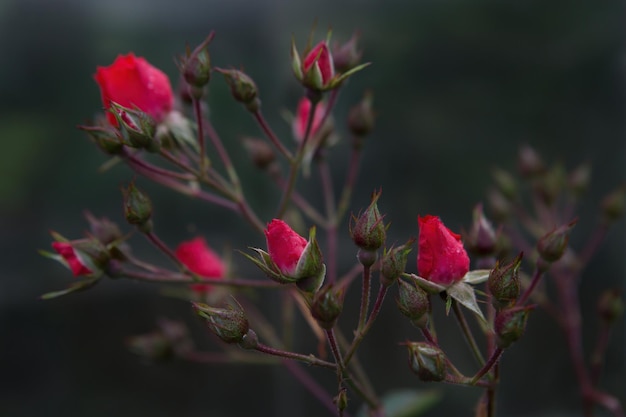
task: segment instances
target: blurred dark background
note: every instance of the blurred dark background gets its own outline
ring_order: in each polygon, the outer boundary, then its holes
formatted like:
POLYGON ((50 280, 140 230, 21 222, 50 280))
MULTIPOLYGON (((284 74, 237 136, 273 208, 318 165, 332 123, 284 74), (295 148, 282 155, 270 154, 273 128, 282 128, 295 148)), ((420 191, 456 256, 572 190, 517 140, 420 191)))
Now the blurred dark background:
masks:
MULTIPOLYGON (((338 1, 292 2, 278 0, 248 1, 159 1, 3 0, 0 4, 0 142, 0 233, 2 272, 0 283, 0 416, 237 416, 241 415, 320 416, 327 414, 282 368, 228 365, 208 366, 182 362, 150 365, 128 352, 123 342, 127 336, 152 330, 157 316, 188 321, 203 348, 215 349, 184 301, 162 297, 157 287, 109 279, 87 292, 45 302, 38 299, 39 294, 65 287, 72 279, 68 270, 37 255, 37 249, 49 249, 51 228, 75 239, 86 229, 83 210, 123 223, 118 185, 133 178, 129 170, 121 166, 101 175, 96 170, 106 159, 75 127, 100 112, 100 95, 92 76, 97 65, 109 65, 118 54, 133 51, 177 79, 173 57, 183 53, 185 44, 198 44, 213 28, 217 35, 210 49, 215 65, 243 67, 259 84, 264 112, 279 135, 287 138, 291 130, 279 115, 282 109, 293 109, 302 91, 290 72, 289 46, 292 33, 302 47, 316 18, 318 40, 331 25, 334 40, 346 41, 354 30, 361 30, 364 59, 374 65, 353 77, 342 93, 334 116, 341 130, 348 110, 367 88, 373 90, 378 117, 376 132, 368 139, 353 210, 367 205, 370 191, 383 187, 380 208, 392 222, 390 240, 400 242, 416 234, 416 215, 436 212, 454 231, 470 224, 472 207, 484 199, 493 166, 514 170, 519 144, 531 144, 549 161, 560 161, 569 169, 586 160, 593 164, 592 190, 579 213, 581 220, 571 241, 580 248, 592 229, 598 200, 626 179, 625 164, 623 1, 568 1, 338 1)), ((531 318, 526 337, 504 355, 498 415, 578 416, 577 386, 559 329, 540 311, 531 318)), ((404 349, 397 343, 418 335, 396 311, 390 298, 361 353, 377 388, 441 389, 446 400, 427 415, 469 415, 480 391, 474 389, 425 385, 407 370, 404 349)), ((139 180, 154 201, 157 230, 169 245, 202 233, 213 247, 263 246, 262 238, 250 235, 237 217, 139 180)), ((594 304, 603 287, 624 285, 625 226, 623 220, 615 227, 588 270, 581 288, 587 347, 594 346, 594 304)), ((247 164, 237 139, 260 133, 241 106, 232 101, 221 77, 214 77, 209 98, 214 122, 241 168, 247 164)), ((625 401, 625 329, 623 319, 614 333, 602 386, 625 401)), ((243 180, 256 204, 266 204, 268 220, 277 195, 273 187, 249 169, 243 180)), ((450 337, 443 337, 463 369, 470 373, 474 363, 450 322, 450 337)), ((334 173, 342 179, 347 152, 345 141, 332 156, 334 173)), ((350 242, 343 240, 341 251, 343 270, 352 265, 354 253, 350 242)), ((136 236, 137 253, 149 259, 157 255, 136 236)), ((264 308, 277 298, 262 292, 258 302, 264 308)), ((315 371, 329 388, 334 386, 334 376, 315 371)), ((257 274, 235 254, 239 271, 257 274)), ((269 317, 278 319, 278 311, 268 308, 269 317)), ((311 179, 312 196, 318 184, 311 179)), ((356 292, 347 301, 357 303, 356 292)), ((307 330, 295 335, 307 339, 307 330)))

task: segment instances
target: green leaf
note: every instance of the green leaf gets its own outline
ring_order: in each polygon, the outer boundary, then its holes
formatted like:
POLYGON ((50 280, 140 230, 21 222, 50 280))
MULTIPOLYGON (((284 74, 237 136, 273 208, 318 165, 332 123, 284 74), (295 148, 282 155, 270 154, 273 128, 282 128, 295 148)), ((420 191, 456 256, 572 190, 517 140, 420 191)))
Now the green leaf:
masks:
POLYGON ((479 307, 476 298, 473 288, 468 284, 461 282, 453 285, 446 290, 447 294, 453 299, 461 304, 471 311, 480 319, 484 322, 486 322, 482 312, 479 307))
POLYGON ((462 282, 473 285, 482 283, 486 281, 489 277, 491 270, 485 269, 480 270, 476 270, 470 271, 463 277, 462 282))
POLYGON ((86 290, 94 286, 99 280, 99 277, 94 279, 90 279, 77 282, 62 290, 50 292, 42 295, 40 298, 46 300, 55 298, 69 294, 75 292, 86 290))
MULTIPOLYGON (((382 398, 382 404, 386 417, 417 417, 433 407, 441 398, 440 392, 432 390, 426 391, 421 391, 410 389, 401 389, 388 392, 382 398)), ((357 417, 369 417, 368 408, 365 406, 358 411, 357 417)))

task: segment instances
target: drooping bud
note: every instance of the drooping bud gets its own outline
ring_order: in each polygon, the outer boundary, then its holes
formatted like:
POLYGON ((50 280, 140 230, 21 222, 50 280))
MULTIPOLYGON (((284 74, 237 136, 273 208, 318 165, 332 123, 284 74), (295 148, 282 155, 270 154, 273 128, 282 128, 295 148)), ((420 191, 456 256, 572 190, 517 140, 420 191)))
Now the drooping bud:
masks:
POLYGON ((249 324, 245 313, 239 304, 229 304, 224 308, 220 308, 212 307, 202 303, 191 302, 197 314, 206 320, 206 323, 210 331, 216 335, 223 341, 230 344, 235 343, 242 343, 249 331, 249 324))
POLYGON ((137 188, 133 181, 127 187, 122 189, 124 204, 124 212, 126 219, 130 224, 138 226, 143 231, 148 231, 151 227, 150 221, 152 213, 152 203, 148 196, 137 188))
POLYGON ((211 32, 207 38, 191 52, 187 48, 186 56, 180 58, 178 65, 181 73, 185 81, 191 86, 197 88, 201 92, 203 87, 210 81, 211 73, 211 60, 208 50, 208 46, 214 36, 214 32, 211 32))
POLYGON ((398 247, 393 247, 383 255, 381 267, 381 283, 386 286, 392 285, 405 271, 408 256, 416 239, 411 239, 403 245, 398 247))
POLYGON ((78 126, 79 129, 87 133, 96 145, 105 153, 111 155, 116 155, 122 152, 124 144, 124 140, 117 129, 110 125, 104 126, 78 126))
POLYGON ((591 164, 586 162, 587 163, 583 163, 577 167, 569 174, 568 179, 568 183, 571 190, 573 194, 577 197, 579 197, 587 191, 591 178, 591 164))
POLYGON ((608 195, 603 199, 601 204, 604 220, 608 223, 614 222, 618 220, 623 216, 626 209, 626 185, 622 185, 608 195))
POLYGON ((577 222, 577 219, 567 224, 561 226, 543 236, 537 243, 537 249, 542 259, 547 262, 550 263, 558 261, 563 255, 568 245, 571 230, 577 222))
POLYGON ((429 297, 425 290, 413 283, 410 283, 403 280, 398 280, 398 284, 399 294, 396 302, 400 312, 410 320, 412 324, 419 328, 425 327, 428 323, 428 313, 430 309, 430 302, 429 297))
POLYGON ((490 221, 484 215, 482 204, 478 204, 473 211, 473 222, 465 242, 469 251, 481 256, 489 256, 495 254, 497 239, 496 233, 490 221))
POLYGON ((261 170, 265 170, 275 161, 276 157, 275 153, 271 146, 266 141, 256 138, 248 137, 243 139, 243 144, 251 159, 255 166, 261 170))
POLYGON ((511 263, 501 266, 499 260, 491 271, 487 283, 489 290, 493 297, 493 306, 499 309, 505 308, 513 305, 519 296, 520 290, 519 269, 521 264, 523 253, 520 253, 511 263))
POLYGON ((407 345, 409 353, 409 365, 411 369, 422 381, 429 382, 436 382, 443 381, 446 376, 446 358, 444 353, 438 348, 428 343, 422 342, 409 342, 407 345))
POLYGON ((138 148, 145 149, 151 152, 157 152, 160 148, 160 143, 155 136, 157 124, 153 118, 148 114, 138 109, 132 109, 124 107, 112 101, 110 111, 114 114, 124 138, 131 146, 138 148))
POLYGON ((535 177, 545 172, 545 165, 541 157, 534 148, 528 145, 524 145, 520 147, 518 155, 518 168, 522 177, 527 178, 535 177))
POLYGON ((524 307, 515 307, 498 312, 494 321, 494 330, 497 336, 497 345, 501 348, 507 348, 513 343, 521 338, 525 330, 526 325, 529 313, 536 306, 526 306, 524 307))
POLYGON ((358 137, 363 137, 370 133, 374 126, 375 115, 372 107, 373 99, 373 94, 369 91, 364 94, 364 96, 360 102, 350 109, 348 117, 348 126, 353 134, 358 137))
POLYGON ((609 289, 604 291, 599 299, 597 307, 598 313, 603 320, 608 324, 611 324, 622 316, 624 312, 624 302, 622 298, 621 291, 617 289, 609 289))
POLYGON ((359 33, 354 33, 350 39, 342 45, 336 42, 333 43, 332 54, 334 61, 334 67, 337 73, 344 73, 359 65, 363 54, 362 50, 358 50, 357 45, 360 35, 359 33))
POLYGON ((498 189, 507 200, 512 201, 516 199, 518 194, 518 187, 516 182, 513 176, 508 172, 502 169, 498 168, 494 168, 492 172, 492 176, 498 189))
POLYGON ((260 100, 258 97, 258 90, 256 85, 252 79, 248 75, 241 71, 234 69, 227 70, 219 68, 215 70, 222 74, 230 88, 232 96, 238 101, 244 104, 249 111, 254 113, 260 108, 260 100))
POLYGON ((377 206, 377 202, 381 195, 382 191, 372 193, 370 205, 357 217, 353 216, 350 228, 350 233, 353 241, 358 247, 366 251, 375 251, 385 244, 386 232, 386 228, 383 222, 383 217, 380 213, 377 206))
POLYGON ((322 287, 315 295, 311 307, 311 313, 321 327, 328 330, 332 329, 341 313, 343 308, 343 303, 345 292, 345 287, 335 287, 332 283, 322 287))

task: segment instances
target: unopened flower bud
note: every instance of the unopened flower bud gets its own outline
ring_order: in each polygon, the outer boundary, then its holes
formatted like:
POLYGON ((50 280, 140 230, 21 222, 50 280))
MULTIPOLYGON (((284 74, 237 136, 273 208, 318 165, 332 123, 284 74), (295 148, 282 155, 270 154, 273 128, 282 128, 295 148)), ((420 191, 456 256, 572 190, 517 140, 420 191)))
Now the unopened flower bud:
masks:
POLYGON ((185 80, 189 85, 198 89, 202 89, 210 81, 211 73, 211 62, 209 53, 207 48, 215 33, 212 32, 204 41, 191 52, 188 49, 186 56, 182 57, 178 65, 181 72, 185 80))
POLYGON ((211 307, 202 303, 191 302, 198 315, 204 318, 210 331, 216 335, 223 341, 230 344, 235 343, 242 343, 248 334, 249 330, 249 324, 246 316, 240 305, 227 305, 226 308, 219 308, 211 307))
POLYGON ((243 140, 243 144, 255 166, 262 170, 266 169, 275 161, 276 157, 275 153, 271 146, 265 141, 260 139, 248 137, 243 140))
POLYGON ((603 213, 605 221, 609 222, 613 222, 619 220, 624 214, 626 207, 626 185, 622 185, 612 192, 605 197, 602 201, 601 206, 603 213))
POLYGON ((381 267, 381 283, 386 286, 393 284, 405 271, 408 256, 416 239, 410 239, 408 242, 401 246, 397 247, 393 247, 383 255, 381 267))
POLYGON ((494 321, 494 329, 497 336, 497 345, 501 348, 507 348, 513 343, 521 338, 525 330, 526 325, 529 312, 535 307, 533 306, 528 306, 524 307, 516 307, 498 312, 494 321))
POLYGON ((428 295, 425 290, 413 283, 409 283, 403 280, 398 280, 399 295, 396 301, 398 307, 401 313, 405 316, 418 328, 422 328, 428 324, 428 313, 430 309, 430 301, 428 295))
POLYGON ((519 270, 521 263, 523 254, 521 252, 511 263, 501 266, 499 261, 491 271, 487 283, 489 290, 493 297, 493 306, 499 309, 513 305, 519 296, 520 290, 519 270))
POLYGON ((250 112, 256 112, 260 106, 260 101, 258 98, 258 90, 256 85, 252 79, 246 74, 241 71, 234 69, 227 70, 223 69, 216 69, 216 71, 220 72, 224 77, 231 90, 231 93, 236 100, 244 104, 250 112))
POLYGON ((348 402, 347 389, 343 386, 339 391, 336 397, 334 397, 333 401, 336 405, 338 410, 340 411, 341 416, 341 412, 347 408, 348 402))
POLYGON ((352 37, 346 42, 343 45, 336 42, 333 43, 332 53, 335 71, 339 73, 344 73, 359 65, 363 52, 357 49, 357 43, 360 36, 358 33, 354 33, 352 37))
POLYGON ((519 149, 518 158, 518 168, 522 177, 527 178, 531 178, 541 174, 545 171, 545 165, 541 157, 534 148, 528 145, 524 145, 519 149))
POLYGON ((89 224, 91 234, 99 241, 106 246, 111 243, 122 239, 123 235, 117 224, 105 217, 97 218, 89 212, 85 212, 85 216, 89 224))
POLYGON ((155 136, 157 123, 149 114, 137 109, 132 109, 121 106, 115 102, 111 102, 111 109, 117 120, 124 137, 133 147, 145 149, 151 152, 157 152, 160 148, 160 143, 155 136))
POLYGON ((483 211, 482 204, 478 204, 474 210, 473 215, 473 223, 465 241, 466 246, 468 250, 480 256, 485 256, 494 255, 496 248, 497 238, 496 233, 490 221, 485 216, 483 211))
POLYGON ((79 129, 87 133, 100 149, 107 154, 114 155, 121 153, 124 145, 124 141, 117 129, 110 125, 104 126, 78 126, 79 129))
POLYGON ((126 219, 130 224, 136 225, 139 227, 147 226, 152 214, 152 203, 148 196, 142 192, 131 182, 126 189, 122 189, 124 204, 124 211, 126 219))
POLYGON ((575 220, 567 224, 559 227, 543 236, 537 243, 537 249, 542 259, 547 262, 550 263, 558 261, 563 255, 568 245, 570 232, 578 220, 575 220))
POLYGON ((371 92, 366 92, 361 101, 351 108, 348 117, 348 125, 352 133, 356 136, 361 137, 365 136, 371 132, 374 126, 375 115, 372 108, 373 96, 371 92))
POLYGON ((495 182, 498 189, 507 200, 512 201, 517 198, 518 191, 518 187, 516 182, 512 175, 508 172, 504 170, 499 168, 495 168, 492 173, 495 182))
POLYGON ((573 194, 578 197, 585 193, 588 189, 591 178, 591 164, 587 163, 583 163, 577 167, 569 174, 568 181, 569 186, 573 194))
POLYGON ((336 287, 332 284, 328 284, 320 289, 315 295, 311 307, 311 313, 321 327, 328 330, 333 328, 342 311, 345 291, 345 287, 336 287))
POLYGON ((622 316, 624 312, 624 302, 621 295, 621 291, 617 289, 609 289, 604 291, 599 299, 597 308, 600 316, 607 324, 611 324, 622 316))
POLYGON ((501 192, 494 188, 488 191, 487 197, 489 206, 492 212, 495 219, 501 222, 507 220, 511 216, 512 212, 512 207, 510 202, 501 192))
POLYGON ((444 353, 438 348, 428 343, 422 342, 409 342, 407 345, 409 353, 409 365, 411 369, 422 381, 429 382, 436 382, 443 381, 446 376, 446 358, 444 353))
POLYGON ((375 251, 385 244, 386 232, 386 228, 383 222, 383 217, 380 213, 377 206, 377 201, 381 195, 381 191, 372 193, 370 205, 357 217, 352 218, 350 230, 351 236, 354 242, 358 247, 367 251, 375 251))

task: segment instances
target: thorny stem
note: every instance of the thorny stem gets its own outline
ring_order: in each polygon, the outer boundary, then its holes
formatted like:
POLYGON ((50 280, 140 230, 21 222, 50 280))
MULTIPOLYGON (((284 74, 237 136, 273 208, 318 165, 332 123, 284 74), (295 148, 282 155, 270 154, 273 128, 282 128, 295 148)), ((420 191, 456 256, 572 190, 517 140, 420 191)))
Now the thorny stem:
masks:
POLYGON ((485 360, 479 348, 468 324, 462 311, 457 302, 453 300, 452 302, 452 306, 455 316, 464 336, 477 362, 481 366, 485 364, 485 360))
POLYGON ((279 357, 289 359, 300 361, 306 363, 310 365, 317 366, 334 370, 337 370, 337 365, 333 363, 322 360, 312 355, 305 355, 274 348, 263 344, 259 343, 254 349, 260 352, 279 357))
POLYGON ((358 323, 357 332, 362 332, 363 329, 366 323, 368 310, 369 308, 371 285, 371 271, 370 266, 364 264, 363 268, 362 283, 362 291, 360 308, 359 319, 358 323))
POLYGON ((381 284, 379 290, 376 300, 371 313, 368 319, 366 324, 358 329, 354 339, 345 357, 345 363, 348 364, 350 360, 353 356, 356 350, 364 337, 370 329, 379 313, 383 303, 388 287, 381 284))
POLYGON ((499 360, 503 353, 503 349, 498 347, 493 352, 488 360, 480 370, 472 377, 471 382, 472 385, 476 384, 482 377, 490 371, 499 360))
POLYGON ((287 159, 287 160, 292 162, 293 156, 289 150, 285 147, 272 130, 267 122, 263 116, 260 110, 256 110, 253 114, 256 120, 265 134, 268 138, 276 147, 287 159))
POLYGON ((420 329, 425 339, 430 343, 436 346, 438 346, 438 343, 436 339, 432 334, 428 328, 429 327, 422 327, 420 329))

